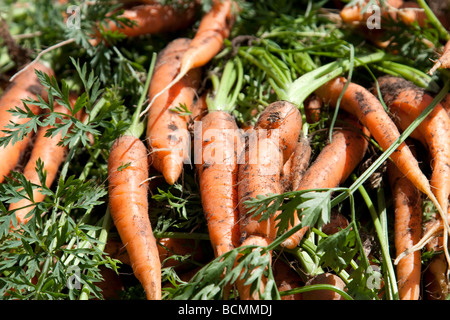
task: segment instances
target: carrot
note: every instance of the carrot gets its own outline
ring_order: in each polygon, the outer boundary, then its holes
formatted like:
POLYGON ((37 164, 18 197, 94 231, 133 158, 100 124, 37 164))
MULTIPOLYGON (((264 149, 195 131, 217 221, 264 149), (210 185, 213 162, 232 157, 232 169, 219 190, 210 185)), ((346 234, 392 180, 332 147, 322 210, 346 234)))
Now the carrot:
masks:
POLYGON ((281 174, 281 178, 280 182, 285 192, 290 191, 297 188, 298 184, 309 165, 311 157, 311 147, 308 139, 304 137, 300 137, 299 141, 298 141, 296 146, 288 160, 284 165, 281 174))
POLYGON ((443 51, 440 57, 435 63, 428 73, 431 75, 437 70, 441 68, 446 69, 450 69, 450 40, 448 40, 443 49, 443 51))
POLYGON ((338 212, 335 208, 332 208, 330 219, 330 221, 322 226, 322 230, 325 234, 330 235, 334 234, 341 230, 346 228, 349 224, 349 222, 347 218, 342 214, 338 212))
MULTIPOLYGON (((181 174, 184 161, 189 160, 190 142, 190 135, 187 129, 188 116, 182 113, 183 109, 178 113, 177 108, 185 107, 189 111, 192 106, 197 88, 200 82, 200 78, 201 70, 196 68, 192 70, 167 92, 157 98, 148 112, 147 133, 147 142, 151 152, 151 165, 158 171, 162 173, 167 183, 174 184, 181 174)), ((179 38, 169 43, 158 55, 154 73, 149 90, 149 97, 152 98, 176 76, 180 63, 180 59, 189 46, 191 40, 184 38, 179 38)))
POLYGON ((306 119, 307 123, 314 123, 319 121, 320 119, 320 114, 323 102, 315 95, 311 95, 311 96, 307 98, 304 104, 304 107, 306 119))
MULTIPOLYGON (((278 101, 271 104, 264 110, 253 129, 248 132, 256 138, 247 140, 238 168, 238 188, 241 246, 252 245, 261 245, 266 246, 274 240, 277 234, 275 223, 275 216, 260 221, 261 216, 250 214, 244 202, 260 195, 265 195, 270 193, 279 194, 282 190, 280 182, 280 177, 283 167, 295 147, 301 128, 301 116, 297 108, 291 103, 284 101, 278 101), (257 152, 252 148, 257 147, 257 152)), ((236 284, 242 300, 251 299, 259 299, 257 294, 250 295, 250 289, 248 285, 244 285, 245 280, 239 279, 236 284)), ((264 287, 264 280, 260 287, 264 287)))
POLYGON ((208 110, 206 99, 207 95, 206 94, 202 94, 201 96, 196 99, 192 107, 191 113, 189 117, 189 121, 192 125, 195 121, 201 121, 202 117, 207 114, 208 110))
MULTIPOLYGON (((392 162, 388 162, 387 171, 393 197, 395 213, 394 224, 394 237, 396 252, 399 254, 410 248, 420 240, 422 229, 422 213, 420 193, 416 187, 407 179, 404 176, 392 162)), ((421 252, 415 251, 398 262, 396 271, 397 275, 399 296, 400 300, 418 300, 420 296, 421 268, 421 252)))
POLYGON ((111 148, 108 160, 108 188, 110 213, 122 241, 126 247, 135 276, 143 286, 148 300, 161 300, 161 265, 156 240, 153 234, 148 212, 148 191, 147 187, 148 169, 148 161, 147 150, 144 143, 136 137, 129 135, 124 135, 116 139, 111 148))
MULTIPOLYGON (((118 17, 128 19, 134 23, 132 26, 128 26, 121 22, 117 25, 114 21, 109 21, 106 26, 98 26, 106 29, 111 32, 118 32, 129 37, 137 37, 143 35, 163 33, 173 32, 178 30, 182 30, 192 24, 195 20, 198 7, 198 1, 187 2, 179 7, 183 8, 174 7, 173 5, 164 5, 156 2, 137 5, 130 8, 124 9, 123 13, 118 17)), ((91 45, 96 46, 101 42, 101 34, 97 30, 95 37, 90 40, 91 45)))
MULTIPOLYGON (((332 141, 323 148, 315 160, 307 170, 298 184, 296 191, 312 189, 327 188, 335 188, 346 180, 363 158, 368 147, 368 142, 367 137, 369 133, 366 128, 361 126, 356 121, 352 121, 349 117, 348 122, 353 123, 352 128, 337 128, 333 134, 332 141), (359 127, 360 131, 352 129, 359 127)), ((297 246, 309 228, 305 226, 283 241, 282 246, 292 249, 297 246)), ((300 224, 300 220, 297 214, 293 218, 292 226, 300 224)))
MULTIPOLYGON (((380 101, 367 89, 355 83, 350 83, 342 96, 340 107, 350 113, 354 114, 368 130, 383 150, 387 150, 400 136, 399 130, 384 109, 380 101)), ((391 155, 390 158, 404 175, 422 192, 435 204, 443 217, 444 213, 431 189, 430 184, 426 176, 422 173, 417 160, 411 152, 407 145, 403 141, 391 155)), ((316 94, 324 100, 325 102, 335 106, 347 80, 341 76, 328 82, 320 88, 316 90, 316 94)), ((448 231, 449 229, 447 222, 444 226, 448 231)))
MULTIPOLYGON (((412 136, 422 142, 428 149, 432 159, 431 163, 433 171, 430 181, 431 187, 442 209, 447 208, 449 204, 448 200, 450 193, 450 118, 444 108, 441 104, 437 104, 433 110, 419 125, 412 136)), ((389 76, 383 76, 378 79, 381 94, 393 117, 401 130, 405 130, 421 113, 432 101, 434 99, 422 89, 416 86, 412 83, 402 78, 389 76)))
POLYGON ((237 205, 238 201, 237 186, 237 173, 238 167, 236 142, 238 127, 233 116, 224 111, 212 111, 202 118, 202 139, 201 144, 204 157, 201 163, 196 166, 199 176, 199 185, 204 213, 206 218, 212 245, 216 256, 217 257, 234 248, 239 244, 239 230, 237 205))
POLYGON ((168 83, 156 94, 152 98, 149 104, 148 108, 150 108, 158 97, 168 90, 179 81, 191 70, 205 65, 215 56, 219 53, 222 48, 224 39, 229 36, 234 17, 232 12, 233 0, 214 0, 211 10, 202 17, 199 27, 189 47, 183 55, 177 75, 172 81, 168 83))
MULTIPOLYGON (((286 262, 278 258, 274 263, 273 268, 273 272, 275 281, 277 285, 278 290, 281 294, 281 292, 291 290, 300 287, 304 284, 301 278, 297 272, 286 262)), ((285 295, 281 296, 281 300, 302 300, 302 293, 295 293, 297 294, 285 295)))
MULTIPOLYGON (((39 94, 46 100, 46 93, 43 86, 40 83, 34 71, 39 70, 51 76, 53 72, 49 67, 36 61, 32 66, 17 76, 4 92, 0 99, 0 127, 2 131, 0 131, 0 139, 9 135, 2 130, 9 130, 5 127, 11 123, 24 124, 30 119, 26 118, 22 118, 13 115, 7 111, 16 107, 25 110, 22 100, 29 99, 37 100, 39 94)), ((4 177, 10 173, 18 163, 24 150, 27 148, 34 133, 30 133, 17 142, 0 146, 0 183, 4 182, 4 177)), ((39 107, 35 105, 28 105, 28 107, 34 114, 38 114, 40 111, 39 107)))
MULTIPOLYGON (((39 159, 43 162, 43 169, 46 175, 45 185, 50 188, 57 175, 59 168, 65 157, 67 149, 67 146, 59 145, 62 137, 61 132, 52 137, 46 137, 47 130, 51 128, 51 126, 46 127, 40 127, 37 132, 32 151, 29 159, 23 171, 25 178, 29 181, 34 184, 40 185, 40 181, 38 173, 36 169, 36 164, 39 159)), ((9 210, 15 210, 16 219, 19 224, 25 224, 32 218, 26 216, 32 209, 33 201, 24 198, 14 203, 9 206, 9 210)), ((43 201, 46 196, 39 191, 41 190, 37 188, 33 190, 33 199, 35 203, 43 201)), ((54 112, 69 114, 69 111, 66 107, 55 104, 54 112)), ((71 104, 75 103, 76 98, 72 95, 71 104)))
MULTIPOLYGON (((346 6, 340 10, 340 15, 342 19, 345 23, 359 23, 364 22, 374 13, 368 10, 362 13, 362 9, 368 4, 368 1, 364 1, 363 3, 355 5, 350 5, 346 6)), ((403 1, 399 0, 391 0, 389 1, 384 1, 384 7, 380 7, 382 15, 386 17, 390 15, 394 16, 395 9, 399 8, 403 5, 403 1)))
POLYGON ((238 154, 240 150, 243 137, 232 114, 236 103, 237 95, 242 87, 243 72, 241 61, 237 58, 229 61, 225 64, 220 81, 215 73, 210 75, 214 88, 203 97, 208 112, 201 118, 201 130, 200 134, 195 134, 194 147, 197 156, 195 161, 199 179, 199 186, 203 208, 215 257, 219 256, 239 246, 238 199, 237 181, 238 167, 238 154))

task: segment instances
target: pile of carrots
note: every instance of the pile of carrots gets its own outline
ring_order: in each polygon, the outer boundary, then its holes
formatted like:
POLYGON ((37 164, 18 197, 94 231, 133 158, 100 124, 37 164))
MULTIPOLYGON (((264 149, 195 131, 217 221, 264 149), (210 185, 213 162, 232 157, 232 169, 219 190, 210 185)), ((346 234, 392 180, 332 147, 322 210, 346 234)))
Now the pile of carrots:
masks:
MULTIPOLYGON (((270 195, 338 188, 351 178, 375 144, 383 152, 396 145, 386 162, 394 212, 396 265, 399 299, 407 300, 430 299, 445 299, 449 288, 448 274, 450 259, 448 250, 450 179, 450 123, 449 94, 439 101, 405 141, 398 143, 402 133, 433 103, 435 96, 406 79, 389 75, 380 76, 370 89, 341 76, 331 79, 312 93, 301 108, 286 100, 273 101, 254 117, 254 121, 244 128, 234 113, 236 102, 232 89, 240 90, 240 83, 232 83, 225 93, 205 88, 208 67, 227 45, 240 12, 239 4, 232 0, 213 0, 210 9, 201 16, 193 38, 177 38, 172 40, 158 53, 149 77, 149 86, 145 108, 135 110, 134 119, 146 119, 145 130, 137 130, 133 127, 115 140, 108 152, 108 208, 129 265, 149 300, 162 300, 164 295, 162 272, 167 253, 163 258, 161 240, 155 236, 149 213, 150 207, 149 191, 153 176, 160 175, 166 184, 173 185, 182 181, 188 163, 192 163, 191 152, 197 157, 194 170, 214 260, 246 246, 253 248, 268 247, 283 233, 295 230, 278 246, 280 250, 296 250, 315 226, 302 226, 302 208, 296 208, 287 228, 281 232, 278 228, 280 210, 267 217, 263 212, 257 215, 247 205, 249 200, 270 195), (338 124, 322 149, 315 154, 310 138, 303 131, 306 125, 317 124, 326 107, 339 108, 338 124), (426 225, 422 223, 422 199, 430 200, 436 209, 436 219, 426 225), (431 176, 424 173, 417 152, 418 147, 426 150, 431 176), (421 259, 422 249, 434 254, 427 270, 423 270, 421 259), (192 123, 202 123, 201 131, 193 132, 192 123), (177 110, 180 106, 189 113, 181 114, 177 110)), ((44 183, 49 189, 57 177, 68 147, 60 144, 61 136, 45 136, 46 127, 37 129, 33 140, 32 134, 0 148, 0 183, 16 168, 26 148, 32 146, 27 166, 22 171, 28 180, 37 185, 44 183), (41 181, 34 168, 41 163, 47 174, 45 181, 41 181)), ((194 23, 200 2, 193 0, 183 14, 173 13, 170 7, 152 3, 144 3, 125 10, 124 15, 134 21, 135 25, 122 28, 112 23, 109 27, 130 37, 166 32, 186 28, 194 23), (173 14, 178 23, 174 25, 169 18, 152 22, 153 16, 160 12, 165 17, 173 14)), ((294 294, 284 295, 282 299, 344 299, 345 284, 331 271, 305 282, 286 261, 272 260, 272 250, 267 250, 279 291, 293 290, 294 294), (336 287, 340 291, 323 290, 294 292, 298 289, 311 284, 323 284, 336 287)), ((53 70, 44 63, 34 62, 14 80, 0 97, 0 136, 11 134, 7 129, 10 122, 26 122, 26 118, 14 118, 8 113, 9 109, 22 106, 22 99, 47 99, 46 93, 35 72, 39 70, 53 77, 53 70)), ((228 289, 236 288, 235 298, 242 300, 259 300, 268 283, 270 272, 266 270, 256 290, 245 278, 237 277, 228 289)), ((9 210, 15 214, 11 230, 29 222, 33 202, 21 202, 10 204, 9 210)), ((450 45, 442 43, 440 56, 430 74, 449 69, 450 45)), ((347 219, 328 220, 321 230, 330 235, 349 226, 347 219)), ((222 72, 228 76, 239 71, 241 60, 231 57, 222 72)), ((356 18, 349 15, 357 8, 346 7, 340 12, 344 23, 353 23, 356 18)), ((84 113, 69 114, 67 108, 54 108, 61 117, 70 116, 84 119, 84 113)), ((44 201, 45 196, 35 188, 34 202, 44 201)), ((194 269, 185 275, 187 283, 199 269, 194 269)), ((42 112, 38 106, 28 105, 35 115, 42 112)), ((91 43, 95 47, 101 40, 97 32, 91 43)), ((401 0, 401 6, 392 3, 392 8, 408 8, 401 0)), ((358 14, 358 22, 368 18, 358 14)), ((75 105, 78 98, 74 95, 71 105, 75 105)), ((112 249, 108 254, 119 257, 112 249)), ((224 75, 220 80, 225 83, 228 79, 224 75)))

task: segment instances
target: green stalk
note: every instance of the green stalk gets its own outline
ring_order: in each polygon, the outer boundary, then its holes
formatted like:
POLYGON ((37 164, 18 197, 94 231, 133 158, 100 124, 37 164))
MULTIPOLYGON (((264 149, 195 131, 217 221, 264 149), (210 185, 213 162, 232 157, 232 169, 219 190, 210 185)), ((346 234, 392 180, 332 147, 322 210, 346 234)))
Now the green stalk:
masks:
POLYGON ((347 293, 343 290, 340 289, 335 286, 328 284, 312 284, 314 285, 309 285, 281 292, 280 295, 283 296, 311 291, 322 290, 330 290, 337 293, 342 296, 345 300, 353 300, 353 298, 347 293))
POLYGON ((412 82, 418 86, 426 89, 432 92, 439 92, 439 87, 432 77, 425 73, 413 67, 408 66, 397 62, 391 61, 381 61, 378 63, 373 65, 374 68, 384 73, 394 76, 402 77, 412 82))
POLYGON ((441 39, 445 41, 446 41, 450 40, 450 35, 448 32, 437 17, 424 0, 417 0, 418 4, 423 8, 425 13, 431 24, 435 27, 438 32, 441 39))
POLYGON ((131 125, 128 129, 125 134, 133 136, 139 138, 143 133, 145 129, 145 125, 143 121, 142 123, 139 116, 141 112, 149 87, 153 73, 154 68, 157 54, 158 53, 154 52, 152 58, 148 72, 146 81, 135 111, 132 117, 132 121, 131 125))
POLYGON ((357 67, 371 63, 382 61, 387 58, 387 53, 380 51, 377 52, 354 58, 354 62, 350 59, 345 59, 338 61, 331 62, 303 75, 292 83, 287 90, 285 97, 280 97, 283 99, 291 102, 298 106, 301 106, 307 97, 320 87, 329 81, 350 70, 351 67, 357 67))
POLYGON ((339 109, 340 104, 344 94, 348 87, 351 82, 354 66, 354 46, 350 45, 349 71, 348 73, 347 80, 337 100, 336 106, 334 111, 332 120, 330 124, 329 136, 328 138, 330 142, 332 141, 333 129, 338 115, 339 109))
POLYGON ((208 94, 206 101, 207 105, 208 111, 222 111, 230 113, 234 110, 243 82, 244 75, 243 74, 243 68, 241 60, 237 57, 233 60, 229 60, 225 65, 222 75, 220 79, 216 74, 211 74, 210 79, 213 85, 213 94, 208 94))
MULTIPOLYGON (((386 292, 388 299, 392 300, 393 299, 398 300, 398 290, 395 272, 390 255, 387 240, 387 236, 385 230, 385 226, 383 225, 382 218, 381 220, 378 212, 377 212, 373 203, 364 187, 360 186, 358 189, 364 200, 365 201, 370 213, 380 244, 383 260, 383 264, 387 271, 387 276, 389 280, 386 284, 387 289, 386 292)), ((356 179, 355 175, 353 175, 353 179, 356 179)))

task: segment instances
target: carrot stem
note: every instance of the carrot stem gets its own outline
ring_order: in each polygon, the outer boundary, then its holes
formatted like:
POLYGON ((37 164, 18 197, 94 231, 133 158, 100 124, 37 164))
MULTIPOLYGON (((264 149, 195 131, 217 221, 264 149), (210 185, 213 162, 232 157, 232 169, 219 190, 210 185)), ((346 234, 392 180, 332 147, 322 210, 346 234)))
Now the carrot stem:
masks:
MULTIPOLYGON (((380 243, 381 251, 383 259, 383 263, 387 269, 387 276, 389 279, 386 293, 388 298, 397 300, 399 299, 397 283, 395 275, 395 271, 393 266, 391 257, 390 257, 388 245, 386 241, 385 228, 384 228, 380 218, 380 215, 377 211, 370 197, 364 187, 361 184, 358 189, 364 200, 368 208, 380 243)), ((356 176, 352 175, 353 179, 356 180, 356 176)))
POLYGON ((140 121, 140 114, 145 100, 147 95, 153 73, 154 68, 157 55, 157 53, 153 52, 152 58, 147 75, 147 78, 145 83, 139 100, 135 111, 132 117, 132 122, 130 127, 125 134, 131 135, 137 138, 141 136, 145 129, 145 123, 140 121))
POLYGON ((317 290, 330 290, 335 292, 339 294, 346 300, 354 300, 350 295, 343 290, 340 289, 335 286, 328 284, 314 284, 306 286, 305 286, 292 289, 281 292, 280 295, 282 296, 300 293, 317 290))
POLYGON ((446 41, 450 40, 450 35, 437 17, 424 0, 418 0, 417 3, 423 8, 425 13, 431 24, 435 27, 438 32, 441 39, 445 41, 446 41))

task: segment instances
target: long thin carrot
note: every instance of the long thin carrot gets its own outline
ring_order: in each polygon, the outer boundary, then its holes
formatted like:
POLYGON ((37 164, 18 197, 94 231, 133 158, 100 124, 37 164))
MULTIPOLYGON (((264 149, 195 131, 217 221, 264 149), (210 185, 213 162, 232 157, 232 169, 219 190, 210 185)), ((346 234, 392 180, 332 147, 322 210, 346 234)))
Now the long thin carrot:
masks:
MULTIPOLYGON (((202 17, 199 27, 187 50, 183 55, 181 62, 177 71, 177 75, 171 82, 166 84, 161 90, 153 96, 147 108, 150 108, 158 97, 168 90, 178 82, 191 70, 206 65, 222 48, 223 42, 229 35, 232 23, 233 16, 232 12, 233 0, 214 0, 211 10, 202 17)), ((147 109, 142 112, 145 113, 147 109)))
MULTIPOLYGON (((275 239, 277 232, 275 221, 275 216, 262 220, 260 215, 251 214, 244 202, 260 195, 273 194, 279 194, 282 189, 280 182, 280 176, 284 165, 287 161, 295 147, 301 129, 301 116, 297 108, 291 103, 284 101, 278 101, 271 104, 265 109, 255 125, 254 129, 247 131, 255 135, 256 139, 247 141, 238 169, 238 188, 240 224, 240 230, 242 242, 240 246, 253 245, 260 245, 267 246, 275 239), (255 153, 254 147, 258 147, 255 153)), ((250 287, 244 284, 245 279, 238 279, 237 286, 241 299, 258 299, 258 293, 250 294, 250 287)), ((263 291, 265 279, 261 285, 263 291)))
MULTIPOLYGON (((355 83, 350 83, 342 96, 340 107, 350 113, 355 115, 368 130, 383 150, 387 150, 400 136, 398 128, 388 115, 380 101, 367 89, 355 83)), ((427 177, 422 173, 417 160, 411 152, 407 145, 403 141, 395 150, 390 157, 405 176, 436 205, 441 215, 444 216, 444 212, 432 191, 427 177)), ((316 94, 327 103, 335 107, 347 80, 341 76, 330 81, 316 90, 316 94)), ((447 222, 444 227, 449 230, 447 222)))
MULTIPOLYGON (((352 119, 348 117, 347 121, 352 124, 352 128, 336 128, 332 137, 332 141, 323 148, 315 160, 306 171, 295 190, 302 190, 326 188, 334 188, 338 186, 346 180, 363 158, 368 147, 368 140, 367 138, 370 134, 366 128, 360 125, 352 119), (354 128, 360 128, 356 131, 354 128)), ((305 226, 283 241, 282 246, 292 249, 297 246, 309 228, 305 226)), ((301 221, 297 215, 294 214, 292 226, 299 225, 301 221)))
MULTIPOLYGON (((32 183, 40 185, 39 175, 36 169, 36 164, 38 160, 41 160, 43 164, 43 169, 46 174, 45 186, 50 187, 57 175, 59 168, 65 157, 67 149, 67 146, 59 145, 62 137, 61 132, 52 137, 46 137, 47 131, 53 126, 48 126, 46 127, 40 127, 37 132, 32 151, 29 159, 23 171, 24 176, 32 183)), ((45 195, 41 193, 37 188, 33 190, 33 201, 27 199, 23 198, 17 202, 9 204, 9 210, 15 210, 16 219, 19 224, 28 222, 31 218, 26 216, 32 209, 33 202, 37 203, 43 201, 45 195)), ((55 104, 54 112, 69 114, 69 111, 66 107, 55 104)), ((75 96, 72 96, 71 103, 74 103, 75 96)))
MULTIPOLYGON (((24 72, 17 76, 11 84, 7 88, 0 99, 0 129, 7 130, 6 126, 11 123, 22 124, 26 123, 29 119, 25 117, 14 116, 8 111, 16 107, 25 110, 22 100, 29 99, 37 100, 39 95, 46 99, 46 93, 43 86, 40 83, 34 71, 39 70, 51 76, 53 72, 49 66, 36 62, 24 72)), ((10 173, 18 163, 23 152, 29 144, 33 134, 32 132, 13 144, 12 142, 0 147, 0 183, 4 181, 4 177, 10 173)), ((28 105, 28 107, 34 114, 38 114, 40 111, 39 107, 35 105, 28 105)), ((0 130, 0 138, 8 136, 8 134, 0 130)))
POLYGON ((129 135, 125 135, 118 138, 111 147, 108 162, 108 186, 110 214, 129 255, 134 274, 143 286, 148 300, 161 300, 161 265, 156 240, 153 234, 148 213, 148 191, 147 187, 148 171, 148 158, 146 145, 139 139, 129 135))
MULTIPOLYGON (((106 29, 112 32, 116 31, 130 37, 135 37, 148 34, 166 33, 184 29, 193 23, 195 19, 198 6, 198 1, 188 1, 185 6, 181 4, 180 8, 170 5, 164 5, 156 2, 152 3, 138 5, 125 9, 119 18, 125 18, 135 23, 133 26, 128 26, 122 23, 119 25, 112 21, 108 22, 106 29)), ((94 39, 90 40, 91 45, 96 46, 101 40, 100 32, 98 32, 94 39)))
MULTIPOLYGON (((183 165, 186 160, 189 160, 190 152, 190 135, 187 129, 188 116, 182 112, 185 107, 189 112, 193 103, 197 88, 200 83, 201 70, 197 68, 192 70, 166 92, 162 95, 158 96, 154 103, 148 111, 147 134, 148 143, 151 153, 151 165, 157 170, 162 173, 167 183, 174 184, 182 173, 183 165)), ((184 38, 179 38, 171 42, 159 53, 155 68, 154 75, 150 84, 149 95, 150 99, 155 97, 158 92, 176 77, 180 63, 181 58, 188 48, 191 40, 184 38)))
POLYGON ((233 116, 229 113, 225 111, 211 111, 202 118, 202 144, 203 158, 202 162, 196 165, 199 176, 199 185, 203 209, 206 219, 209 231, 211 241, 216 257, 217 257, 238 246, 240 237, 239 234, 238 213, 237 206, 238 202, 237 187, 237 174, 238 166, 236 145, 238 145, 235 140, 240 138, 235 134, 239 134, 239 129, 233 116))
MULTIPOLYGON (((420 240, 422 229, 422 211, 420 193, 416 187, 407 179, 404 176, 392 162, 388 162, 387 171, 393 197, 395 211, 394 226, 395 247, 397 254, 399 254, 410 248, 420 240)), ((420 298, 421 266, 421 253, 416 251, 398 262, 396 271, 398 284, 399 296, 400 300, 417 300, 420 298)))
MULTIPOLYGON (((428 149, 432 160, 431 164, 433 171, 430 181, 431 188, 442 208, 447 208, 449 203, 450 187, 450 118, 444 108, 441 104, 437 104, 433 110, 419 125, 415 131, 418 140, 422 142, 428 149)), ((389 76, 383 76, 378 79, 381 94, 392 115, 394 120, 401 130, 405 130, 425 109, 431 102, 434 99, 422 89, 416 86, 412 83, 402 78, 389 76)))
MULTIPOLYGON (((161 300, 161 264, 156 240, 154 236, 149 216, 148 185, 149 166, 147 149, 144 143, 138 138, 142 133, 138 115, 141 109, 143 100, 142 97, 133 116, 132 124, 126 133, 115 140, 110 150, 108 161, 108 185, 109 205, 111 217, 129 256, 134 274, 143 286, 148 300, 161 300)), ((149 84, 153 70, 156 55, 154 55, 146 84, 149 84)))

